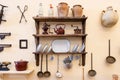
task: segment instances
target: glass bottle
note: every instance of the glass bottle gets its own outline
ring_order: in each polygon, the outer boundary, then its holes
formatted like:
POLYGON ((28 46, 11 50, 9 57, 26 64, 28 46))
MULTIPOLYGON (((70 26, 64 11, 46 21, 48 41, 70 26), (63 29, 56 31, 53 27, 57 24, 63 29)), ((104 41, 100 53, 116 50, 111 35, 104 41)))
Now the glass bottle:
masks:
POLYGON ((39 5, 39 15, 38 13, 39 16, 43 16, 43 6, 41 2, 39 5))
POLYGON ((53 16, 54 14, 54 12, 52 4, 51 3, 48 11, 48 16, 53 16))

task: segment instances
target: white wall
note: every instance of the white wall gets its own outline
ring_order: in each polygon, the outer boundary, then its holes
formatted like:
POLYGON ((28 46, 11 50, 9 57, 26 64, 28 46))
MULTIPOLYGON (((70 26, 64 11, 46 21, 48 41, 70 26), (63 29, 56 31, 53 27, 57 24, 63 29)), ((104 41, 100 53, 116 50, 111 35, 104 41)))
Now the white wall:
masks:
MULTIPOLYGON (((111 6, 118 11, 118 15, 120 15, 120 0, 80 0, 63 0, 69 4, 70 8, 75 4, 81 4, 84 8, 84 12, 82 13, 88 17, 86 24, 86 33, 88 34, 86 42, 86 51, 88 52, 86 61, 85 72, 85 80, 91 79, 100 80, 102 79, 107 80, 111 80, 112 78, 112 74, 120 74, 119 66, 120 62, 120 44, 120 40, 119 36, 120 32, 120 20, 114 27, 110 28, 105 28, 101 25, 100 20, 101 12, 107 8, 105 7, 111 6), (112 65, 105 63, 105 59, 108 55, 108 39, 111 39, 111 54, 115 57, 117 61, 113 64, 112 65), (87 73, 90 68, 90 53, 93 52, 94 56, 94 68, 97 72, 97 74, 94 78, 90 78, 87 73)), ((10 32, 13 34, 9 37, 4 38, 6 39, 0 41, 0 43, 11 43, 12 47, 11 48, 7 48, 2 52, 0 52, 0 62, 3 61, 10 61, 13 63, 9 66, 11 70, 15 70, 14 63, 14 61, 22 59, 24 60, 28 60, 29 62, 29 68, 34 68, 34 73, 31 74, 29 79, 32 80, 39 80, 39 79, 36 75, 40 68, 35 66, 35 62, 34 55, 31 53, 35 51, 35 45, 34 38, 31 34, 35 34, 35 26, 34 21, 32 17, 37 15, 38 13, 39 3, 41 2, 43 3, 44 11, 44 16, 47 16, 48 12, 48 8, 50 3, 53 4, 54 10, 54 15, 57 16, 57 11, 56 7, 60 1, 58 0, 0 0, 0 3, 8 6, 8 8, 5 8, 5 14, 4 19, 8 20, 6 21, 8 22, 3 22, 0 26, 0 32, 10 32), (21 12, 17 9, 17 4, 18 6, 19 4, 23 11, 23 9, 24 5, 28 5, 28 10, 29 11, 25 12, 25 16, 28 21, 26 24, 23 19, 22 24, 19 24, 19 20, 21 16, 21 12), (19 40, 21 39, 27 39, 28 41, 28 49, 19 49, 19 40)), ((68 55, 61 55, 60 58, 60 69, 61 73, 65 76, 61 79, 66 80, 75 80, 82 79, 82 67, 78 65, 78 60, 73 61, 73 65, 71 69, 67 70, 64 68, 62 60, 68 55)), ((54 60, 55 61, 49 61, 50 67, 49 65, 49 69, 52 74, 50 78, 42 78, 45 79, 52 80, 56 80, 55 74, 56 72, 56 56, 54 60)), ((6 80, 14 80, 9 77, 9 75, 6 75, 6 80)), ((43 71, 45 71, 45 65, 43 65, 44 67, 43 71)), ((77 42, 70 42, 74 44, 77 42)), ((69 16, 71 16, 71 13, 69 13, 69 16)), ((16 80, 20 80, 18 79, 13 79, 16 80)), ((74 39, 73 39, 73 40, 78 41, 74 39)), ((15 75, 10 75, 12 76, 14 76, 15 75)))

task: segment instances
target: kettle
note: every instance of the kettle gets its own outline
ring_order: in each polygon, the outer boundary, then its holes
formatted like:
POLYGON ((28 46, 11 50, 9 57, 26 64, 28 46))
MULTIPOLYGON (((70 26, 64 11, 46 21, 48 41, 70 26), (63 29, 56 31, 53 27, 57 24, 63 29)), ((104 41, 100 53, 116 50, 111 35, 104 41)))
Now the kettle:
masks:
POLYGON ((111 27, 115 25, 118 21, 118 17, 117 10, 113 10, 112 6, 108 6, 110 7, 107 7, 107 10, 103 10, 102 13, 101 20, 101 24, 106 27, 111 27))
POLYGON ((65 30, 65 24, 57 24, 54 29, 54 32, 57 34, 64 34, 65 32, 64 28, 65 30))
POLYGON ((16 70, 19 71, 23 71, 27 69, 27 67, 28 61, 21 60, 19 61, 14 61, 16 70))

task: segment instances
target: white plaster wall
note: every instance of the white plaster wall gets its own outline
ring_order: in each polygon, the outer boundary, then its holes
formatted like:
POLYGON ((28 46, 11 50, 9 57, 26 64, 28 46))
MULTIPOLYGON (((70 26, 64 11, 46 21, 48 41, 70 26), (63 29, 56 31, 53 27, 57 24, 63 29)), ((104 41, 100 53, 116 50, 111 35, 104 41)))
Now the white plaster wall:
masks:
MULTIPOLYGON (((119 71, 120 63, 120 40, 119 36, 120 32, 120 20, 114 27, 110 28, 105 28, 101 25, 100 20, 101 12, 107 8, 105 7, 111 6, 118 11, 118 15, 120 15, 120 0, 72 0, 63 0, 69 4, 70 8, 75 4, 81 4, 84 8, 84 12, 82 13, 88 17, 86 24, 86 33, 88 34, 86 42, 86 51, 88 52, 86 61, 85 72, 85 80, 111 80, 112 78, 112 74, 120 74, 120 69, 119 71), (111 39, 111 54, 115 57, 117 61, 114 64, 110 65, 105 62, 105 59, 108 55, 108 39, 111 39), (90 53, 93 52, 94 58, 94 68, 97 72, 97 74, 94 78, 89 77, 87 73, 90 68, 90 53)), ((40 79, 36 75, 40 68, 35 66, 35 62, 34 55, 31 53, 35 51, 35 45, 34 38, 31 34, 35 34, 35 26, 34 21, 32 17, 37 15, 38 14, 39 4, 41 2, 43 3, 44 11, 44 16, 48 16, 48 8, 50 3, 53 4, 54 10, 54 16, 57 16, 57 11, 56 7, 60 1, 61 0, 0 0, 0 4, 3 4, 8 6, 8 8, 5 8, 5 14, 4 19, 8 20, 6 21, 8 22, 3 22, 0 26, 0 32, 10 32, 13 34, 9 37, 4 38, 6 39, 0 41, 0 43, 11 43, 12 47, 11 48, 7 48, 2 52, 0 52, 0 62, 3 61, 10 61, 13 63, 9 66, 11 70, 15 70, 14 63, 14 61, 22 59, 24 60, 28 60, 29 62, 29 68, 34 68, 34 72, 30 75, 29 80, 38 80, 40 79), (25 16, 29 22, 25 23, 24 21, 20 24, 19 25, 19 20, 21 16, 21 12, 17 9, 17 4, 18 6, 19 4, 23 11, 23 9, 24 5, 28 5, 28 10, 29 11, 25 12, 25 16), (27 39, 28 41, 28 49, 19 49, 19 40, 21 39, 27 39)), ((61 55, 60 58, 60 70, 62 74, 63 72, 64 77, 60 80, 78 80, 82 79, 82 68, 84 67, 78 66, 78 60, 73 61, 73 65, 71 69, 67 70, 64 68, 62 60, 68 55, 61 55)), ((49 61, 50 67, 49 65, 49 69, 52 74, 50 78, 42 78, 42 80, 56 80, 57 78, 55 77, 56 69, 56 56, 53 61, 49 61)), ((20 80, 24 77, 17 78, 17 75, 6 75, 5 80, 20 80)), ((78 38, 75 39, 77 40, 73 39, 71 40, 72 45, 76 43, 78 38), (72 41, 75 40, 75 42, 72 41)), ((69 16, 71 16, 71 12, 70 11, 69 16)), ((42 70, 45 71, 45 68, 42 70)), ((45 67, 45 65, 42 66, 45 67)), ((72 23, 67 23, 70 24, 72 23)))

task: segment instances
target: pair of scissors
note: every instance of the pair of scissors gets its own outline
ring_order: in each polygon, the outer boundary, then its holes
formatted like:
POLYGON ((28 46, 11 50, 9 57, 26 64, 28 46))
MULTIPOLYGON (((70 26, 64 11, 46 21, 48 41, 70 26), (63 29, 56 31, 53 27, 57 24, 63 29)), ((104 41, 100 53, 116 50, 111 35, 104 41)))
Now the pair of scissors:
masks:
POLYGON ((25 20, 26 23, 27 21, 24 14, 25 12, 26 10, 27 12, 28 6, 26 4, 24 7, 23 13, 22 10, 21 11, 20 6, 17 6, 17 7, 20 11, 22 15, 21 16, 19 23, 21 23, 22 18, 26 19, 25 20))

